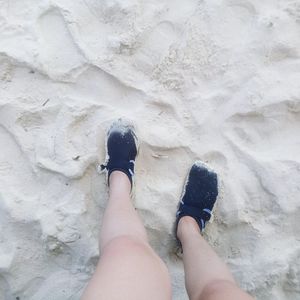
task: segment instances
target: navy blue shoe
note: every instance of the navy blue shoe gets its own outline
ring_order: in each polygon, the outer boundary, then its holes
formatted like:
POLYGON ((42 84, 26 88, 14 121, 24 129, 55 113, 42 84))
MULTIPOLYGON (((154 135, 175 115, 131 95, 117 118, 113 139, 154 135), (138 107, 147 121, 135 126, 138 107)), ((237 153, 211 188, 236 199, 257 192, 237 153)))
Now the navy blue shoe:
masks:
POLYGON ((132 186, 133 181, 135 160, 138 151, 137 138, 134 129, 132 125, 120 119, 113 123, 109 130, 107 135, 106 148, 106 162, 101 165, 101 171, 107 170, 108 176, 108 185, 109 183, 109 177, 112 172, 117 170, 122 172, 126 174, 130 181, 132 186))
POLYGON ((212 210, 217 198, 218 192, 218 185, 217 174, 208 168, 205 164, 200 161, 196 161, 191 168, 184 188, 182 197, 180 201, 176 216, 176 225, 175 232, 177 237, 177 228, 179 220, 184 216, 189 216, 194 218, 199 225, 200 231, 204 230, 206 222, 211 218, 212 210))

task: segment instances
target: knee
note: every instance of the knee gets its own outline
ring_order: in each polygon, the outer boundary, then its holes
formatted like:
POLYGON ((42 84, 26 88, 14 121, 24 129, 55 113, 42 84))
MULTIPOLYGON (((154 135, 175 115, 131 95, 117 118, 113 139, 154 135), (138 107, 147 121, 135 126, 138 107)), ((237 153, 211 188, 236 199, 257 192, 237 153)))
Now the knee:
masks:
POLYGON ((146 270, 149 274, 147 275, 153 274, 154 277, 161 278, 162 282, 166 282, 166 286, 170 284, 170 280, 169 273, 165 264, 154 251, 149 244, 143 241, 131 236, 119 236, 119 237, 112 239, 104 248, 101 254, 102 259, 107 260, 113 260, 114 262, 118 262, 124 266, 125 263, 136 269, 142 268, 146 270))
POLYGON ((109 255, 116 255, 120 254, 123 256, 129 253, 129 254, 143 252, 149 252, 150 248, 150 246, 146 243, 143 241, 135 237, 127 235, 123 235, 125 236, 120 236, 113 239, 106 245, 105 246, 102 251, 102 254, 109 255))
POLYGON ((213 280, 205 286, 201 294, 197 299, 200 300, 205 300, 216 299, 220 298, 221 299, 225 297, 225 295, 229 295, 236 289, 238 289, 234 282, 226 280, 213 280))
POLYGON ((144 263, 148 263, 152 266, 164 270, 164 272, 168 273, 166 265, 163 262, 154 251, 148 243, 133 236, 123 235, 125 236, 120 236, 113 239, 106 245, 102 251, 101 256, 104 257, 113 257, 116 259, 121 258, 122 260, 126 259, 128 262, 131 261, 134 263, 140 262, 144 263))

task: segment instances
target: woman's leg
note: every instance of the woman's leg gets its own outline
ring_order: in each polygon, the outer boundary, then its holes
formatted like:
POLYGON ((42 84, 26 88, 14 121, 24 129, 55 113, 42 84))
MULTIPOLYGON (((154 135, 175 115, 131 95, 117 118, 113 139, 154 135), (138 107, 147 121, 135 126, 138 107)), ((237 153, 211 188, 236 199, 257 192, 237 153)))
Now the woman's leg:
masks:
POLYGON ((184 216, 179 221, 177 231, 177 236, 182 244, 186 286, 188 294, 191 300, 250 300, 254 299, 238 288, 227 266, 221 260, 201 235, 199 227, 195 219, 188 216, 184 216))
POLYGON ((140 219, 131 202, 130 195, 131 184, 127 176, 118 170, 111 173, 109 183, 109 201, 104 215, 100 239, 101 258, 98 263, 96 270, 83 295, 82 300, 92 300, 139 299, 158 299, 171 299, 171 287, 169 275, 165 265, 148 244, 146 232, 140 219))

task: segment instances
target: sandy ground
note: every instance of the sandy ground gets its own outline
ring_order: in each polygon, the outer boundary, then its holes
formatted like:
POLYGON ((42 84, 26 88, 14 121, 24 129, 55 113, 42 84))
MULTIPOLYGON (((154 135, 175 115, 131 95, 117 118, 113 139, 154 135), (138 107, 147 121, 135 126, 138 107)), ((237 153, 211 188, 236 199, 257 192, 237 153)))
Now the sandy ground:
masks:
POLYGON ((100 222, 107 199, 105 177, 96 173, 96 165, 104 159, 104 133, 113 119, 123 117, 133 120, 138 127, 141 146, 137 164, 135 204, 147 228, 152 245, 168 265, 172 275, 174 300, 187 300, 184 285, 182 261, 174 257, 172 229, 176 207, 187 170, 195 159, 206 161, 218 172, 222 185, 213 223, 209 224, 206 233, 207 239, 229 266, 240 285, 261 300, 300 299, 300 83, 300 0, 213 0, 207 1, 183 0, 102 0, 23 0, 18 1, 0 0, 0 282, 0 300, 54 300, 79 299, 82 290, 92 273, 99 255, 97 242, 100 222))

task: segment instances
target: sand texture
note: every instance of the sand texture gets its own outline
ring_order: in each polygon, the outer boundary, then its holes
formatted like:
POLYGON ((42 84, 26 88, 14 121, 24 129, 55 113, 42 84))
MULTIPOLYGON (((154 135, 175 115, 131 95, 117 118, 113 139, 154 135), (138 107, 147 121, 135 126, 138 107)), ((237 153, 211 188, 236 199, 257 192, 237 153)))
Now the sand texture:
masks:
POLYGON ((100 0, 0 0, 0 300, 77 300, 93 271, 98 258, 98 232, 107 198, 106 177, 97 173, 97 164, 103 162, 105 155, 104 139, 106 130, 114 118, 124 117, 133 121, 138 129, 140 152, 136 167, 136 189, 134 203, 146 226, 152 246, 168 265, 172 276, 174 300, 186 300, 182 261, 174 256, 174 240, 172 229, 176 208, 187 171, 196 158, 205 161, 219 173, 221 190, 212 223, 207 226, 206 237, 219 254, 229 265, 240 286, 261 300, 300 300, 300 18, 300 0, 165 0, 100 0))

